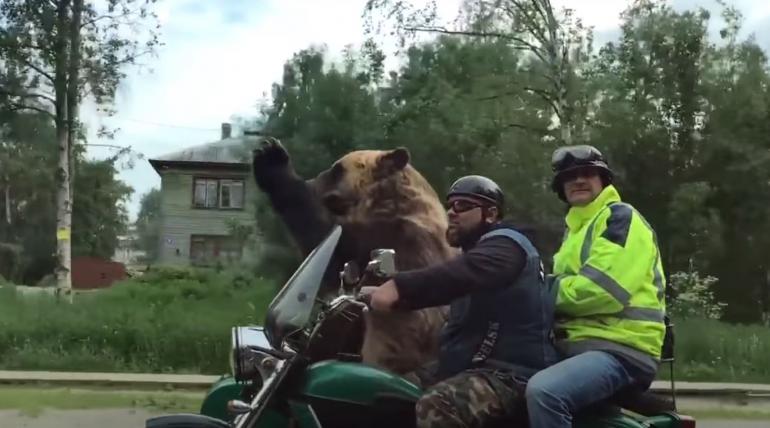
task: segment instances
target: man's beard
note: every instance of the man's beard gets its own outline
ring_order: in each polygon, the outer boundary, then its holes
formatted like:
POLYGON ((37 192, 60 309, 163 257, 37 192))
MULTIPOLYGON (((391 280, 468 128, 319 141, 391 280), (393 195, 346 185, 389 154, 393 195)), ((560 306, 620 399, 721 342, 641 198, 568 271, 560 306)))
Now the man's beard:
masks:
POLYGON ((488 231, 489 225, 481 220, 476 226, 469 230, 455 229, 453 234, 450 234, 450 229, 448 228, 446 232, 446 238, 449 245, 456 248, 467 249, 475 245, 479 238, 488 231))

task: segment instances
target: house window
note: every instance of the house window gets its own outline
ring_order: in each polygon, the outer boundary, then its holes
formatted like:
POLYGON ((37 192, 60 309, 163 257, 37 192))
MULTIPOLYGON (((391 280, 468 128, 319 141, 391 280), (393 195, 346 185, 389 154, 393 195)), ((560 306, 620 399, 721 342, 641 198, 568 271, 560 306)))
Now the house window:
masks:
POLYGON ((192 265, 199 266, 204 266, 211 265, 217 262, 235 262, 239 260, 241 256, 241 250, 237 242, 233 237, 220 235, 191 235, 190 254, 190 260, 192 265))
POLYGON ((243 197, 244 191, 243 184, 244 186, 243 180, 220 180, 220 208, 233 209, 239 209, 243 207, 243 197))
POLYGON ((244 198, 244 181, 239 179, 194 178, 193 206, 197 208, 222 209, 242 209, 244 198))

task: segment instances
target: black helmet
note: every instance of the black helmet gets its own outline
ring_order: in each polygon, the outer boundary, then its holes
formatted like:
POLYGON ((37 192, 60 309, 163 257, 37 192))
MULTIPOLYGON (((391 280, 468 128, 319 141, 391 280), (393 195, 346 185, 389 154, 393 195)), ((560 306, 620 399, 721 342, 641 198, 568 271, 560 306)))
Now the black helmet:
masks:
POLYGON ((563 190, 563 179, 566 174, 575 170, 586 167, 594 167, 599 169, 604 187, 612 183, 614 175, 602 153, 594 147, 589 145, 577 145, 575 146, 566 146, 558 148, 553 152, 551 163, 552 169, 555 173, 551 184, 552 190, 558 194, 560 199, 566 200, 563 190))
POLYGON ((496 206, 502 216, 504 205, 504 195, 500 187, 492 180, 486 177, 478 175, 469 175, 458 179, 451 185, 446 197, 457 195, 462 195, 475 197, 489 202, 496 206))

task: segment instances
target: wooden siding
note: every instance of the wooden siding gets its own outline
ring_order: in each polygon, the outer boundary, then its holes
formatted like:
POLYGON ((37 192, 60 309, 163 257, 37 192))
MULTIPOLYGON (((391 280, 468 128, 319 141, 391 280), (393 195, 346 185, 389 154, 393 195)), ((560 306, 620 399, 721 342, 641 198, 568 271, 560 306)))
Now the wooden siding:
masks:
POLYGON ((161 223, 159 263, 170 265, 190 265, 190 235, 228 235, 227 220, 233 218, 242 223, 255 223, 255 200, 257 189, 252 176, 239 171, 232 172, 200 170, 196 171, 171 169, 163 172, 161 176, 161 223), (193 181, 194 177, 228 178, 244 179, 244 201, 242 210, 222 209, 201 209, 193 207, 193 181))

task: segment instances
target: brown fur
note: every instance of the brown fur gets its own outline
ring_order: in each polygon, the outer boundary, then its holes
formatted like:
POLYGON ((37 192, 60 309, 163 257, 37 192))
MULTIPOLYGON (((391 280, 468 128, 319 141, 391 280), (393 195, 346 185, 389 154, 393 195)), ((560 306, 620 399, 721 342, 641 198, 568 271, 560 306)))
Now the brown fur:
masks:
MULTIPOLYGON (((396 269, 406 270, 424 267, 447 259, 456 253, 445 241, 447 219, 442 204, 435 191, 418 171, 409 164, 409 154, 406 149, 353 151, 344 156, 312 180, 305 181, 293 170, 288 153, 278 140, 268 137, 254 153, 253 170, 256 183, 268 196, 273 207, 282 219, 305 256, 322 240, 333 222, 343 226, 342 238, 335 252, 331 274, 325 278, 325 290, 334 293, 339 283, 335 275, 346 261, 354 260, 362 267, 368 262, 371 249, 390 248, 396 250, 396 269)), ((445 321, 447 308, 430 308, 418 311, 367 315, 362 354, 365 362, 400 373, 406 373, 437 357, 439 332, 445 321)))
MULTIPOLYGON (((434 189, 416 169, 406 162, 402 165, 392 163, 387 156, 406 156, 401 161, 408 162, 408 153, 403 148, 392 151, 364 150, 348 153, 334 164, 343 168, 344 174, 337 184, 327 176, 329 170, 321 174, 315 181, 315 188, 322 198, 330 193, 335 193, 349 204, 345 213, 334 217, 339 223, 364 223, 385 219, 408 219, 421 229, 442 240, 447 226, 447 220, 445 210, 434 189)), ((447 250, 451 251, 447 244, 447 250)))
MULTIPOLYGON (((357 242, 355 253, 360 256, 377 247, 395 248, 397 256, 397 266, 399 270, 419 268, 445 260, 455 253, 446 243, 444 235, 447 225, 446 213, 435 191, 419 172, 408 163, 409 155, 403 148, 390 151, 364 150, 347 154, 314 181, 314 187, 323 201, 345 207, 333 210, 335 220, 342 225, 348 236, 357 242), (329 195, 333 195, 334 202, 329 202, 329 195)), ((444 323, 447 309, 440 307, 415 311, 384 314, 370 312, 366 318, 366 330, 362 351, 364 362, 402 373, 410 371, 436 357, 438 349, 438 334, 444 323)))

